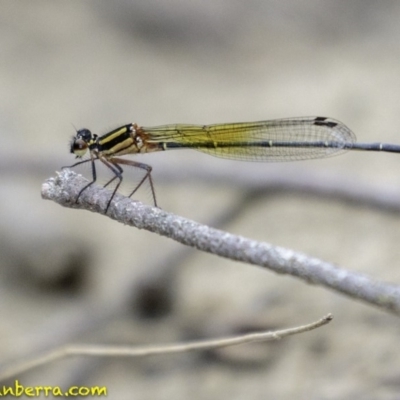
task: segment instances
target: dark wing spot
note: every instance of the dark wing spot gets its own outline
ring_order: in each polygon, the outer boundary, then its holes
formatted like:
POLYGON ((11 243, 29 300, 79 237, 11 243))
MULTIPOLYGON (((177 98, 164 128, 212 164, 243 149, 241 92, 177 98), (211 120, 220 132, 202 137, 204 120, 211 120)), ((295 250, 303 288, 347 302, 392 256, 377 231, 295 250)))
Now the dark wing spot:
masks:
POLYGON ((338 123, 330 120, 328 118, 324 117, 316 117, 313 123, 314 125, 321 126, 327 126, 325 127, 333 128, 338 125, 338 123))

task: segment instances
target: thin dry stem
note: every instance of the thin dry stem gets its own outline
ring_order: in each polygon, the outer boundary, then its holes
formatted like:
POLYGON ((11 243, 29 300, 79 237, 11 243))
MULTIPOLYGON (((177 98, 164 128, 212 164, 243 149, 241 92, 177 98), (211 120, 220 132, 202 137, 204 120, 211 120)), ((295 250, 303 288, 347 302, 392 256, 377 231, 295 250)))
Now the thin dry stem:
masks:
POLYGON ((48 364, 60 359, 70 356, 89 356, 112 357, 140 357, 165 354, 180 353, 191 351, 208 350, 253 342, 259 342, 277 340, 290 336, 310 331, 328 324, 334 318, 330 313, 319 320, 306 325, 275 331, 260 332, 218 339, 172 344, 150 346, 130 347, 112 346, 72 345, 64 346, 36 357, 4 370, 0 374, 0 380, 3 381, 40 366, 48 364))

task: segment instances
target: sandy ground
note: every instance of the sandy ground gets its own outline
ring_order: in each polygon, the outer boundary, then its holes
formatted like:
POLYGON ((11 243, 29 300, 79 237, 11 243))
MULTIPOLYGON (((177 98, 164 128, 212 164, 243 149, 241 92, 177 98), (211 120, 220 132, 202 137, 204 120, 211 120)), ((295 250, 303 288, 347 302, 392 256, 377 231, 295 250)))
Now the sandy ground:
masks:
MULTIPOLYGON (((74 162, 67 145, 75 127, 87 127, 100 134, 128 122, 147 126, 177 122, 202 124, 316 115, 331 116, 348 124, 362 142, 400 142, 398 123, 400 96, 400 2, 239 0, 167 1, 2 1, 0 5, 1 148, 0 247, 0 358, 3 367, 27 357, 69 343, 137 345, 216 337, 256 327, 281 328, 311 322, 332 311, 335 322, 317 331, 281 341, 209 354, 196 353, 140 359, 91 359, 79 357, 42 367, 17 377, 25 385, 106 385, 111 399, 395 399, 400 397, 399 318, 334 292, 287 277, 192 250, 154 234, 125 227, 99 215, 64 208, 40 199, 40 184, 62 166, 74 162)), ((339 188, 343 182, 351 190, 363 187, 371 193, 398 194, 400 158, 391 154, 352 153, 323 160, 283 164, 244 163, 217 159, 197 152, 179 151, 137 157, 153 166, 158 200, 162 209, 251 238, 294 249, 387 282, 400 283, 400 220, 397 212, 355 201, 347 202, 333 196, 321 196, 311 191, 269 190, 267 184, 255 191, 245 179, 268 176, 318 180, 339 188)), ((143 199, 149 201, 149 193, 143 190, 143 199)))

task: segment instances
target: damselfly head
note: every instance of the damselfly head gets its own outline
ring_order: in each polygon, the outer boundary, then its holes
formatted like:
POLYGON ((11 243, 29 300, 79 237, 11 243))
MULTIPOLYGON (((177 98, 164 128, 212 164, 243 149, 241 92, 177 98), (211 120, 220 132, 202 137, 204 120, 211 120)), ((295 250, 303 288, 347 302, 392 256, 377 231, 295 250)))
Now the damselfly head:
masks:
POLYGON ((70 145, 70 152, 76 155, 77 158, 80 158, 84 156, 88 149, 90 144, 93 139, 93 136, 90 130, 84 128, 77 131, 76 136, 72 138, 70 145))

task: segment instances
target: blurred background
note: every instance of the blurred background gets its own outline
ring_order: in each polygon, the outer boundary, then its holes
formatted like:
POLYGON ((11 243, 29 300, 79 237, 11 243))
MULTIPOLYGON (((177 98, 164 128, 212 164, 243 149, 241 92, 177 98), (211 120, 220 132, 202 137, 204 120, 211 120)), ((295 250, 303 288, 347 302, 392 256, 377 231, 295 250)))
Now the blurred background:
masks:
MULTIPOLYGON (((319 287, 261 269, 203 254, 151 233, 132 229, 99 215, 64 208, 40 198, 41 182, 74 161, 67 144, 77 128, 86 127, 100 135, 130 121, 146 126, 171 123, 207 124, 317 115, 328 116, 344 122, 357 134, 359 141, 400 143, 398 120, 400 97, 400 3, 395 1, 300 1, 258 0, 80 1, 2 0, 0 7, 1 146, 0 247, 0 356, 2 367, 69 343, 139 345, 218 337, 258 329, 277 329, 310 322, 332 311, 336 320, 326 328, 279 342, 227 349, 213 352, 135 359, 77 357, 42 367, 18 377, 24 385, 107 385, 110 399, 264 399, 396 398, 400 392, 399 320, 394 316, 319 287)), ((400 159, 396 154, 351 153, 323 160, 282 164, 244 163, 219 159, 192 151, 173 151, 135 157, 153 166, 158 203, 163 209, 243 236, 294 249, 384 281, 400 284, 400 219, 397 210, 369 204, 358 192, 400 199, 400 159)))

